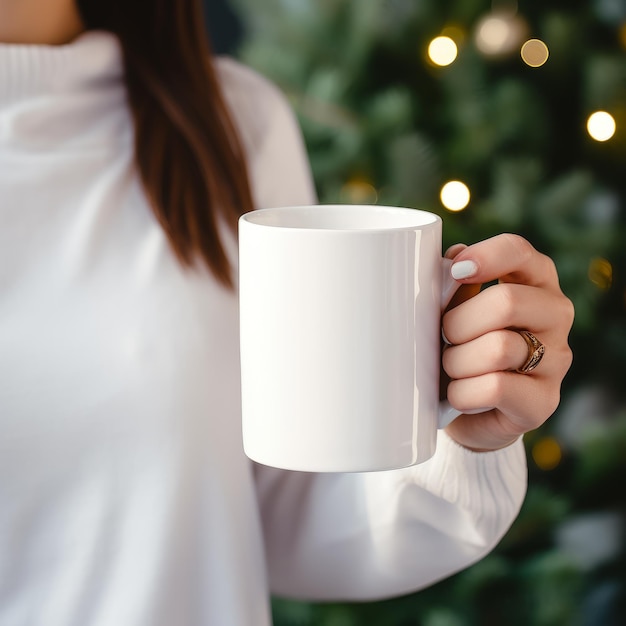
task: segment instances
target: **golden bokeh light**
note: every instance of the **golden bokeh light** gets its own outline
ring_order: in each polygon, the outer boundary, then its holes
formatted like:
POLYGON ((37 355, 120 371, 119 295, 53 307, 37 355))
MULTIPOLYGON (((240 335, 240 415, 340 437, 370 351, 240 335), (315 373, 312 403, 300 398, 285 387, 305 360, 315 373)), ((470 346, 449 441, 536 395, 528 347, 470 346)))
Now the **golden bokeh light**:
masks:
POLYGON ((457 58, 458 51, 456 43, 449 36, 438 36, 431 41, 428 48, 428 57, 435 65, 442 66, 450 65, 457 58))
POLYGON ((611 263, 606 259, 597 257, 591 260, 588 270, 588 275, 589 279, 595 286, 604 291, 610 289, 613 281, 613 269, 611 263))
POLYGON ((443 185, 440 192, 440 198, 442 203, 445 208, 451 211, 456 212, 460 211, 466 208, 470 200, 470 190, 463 182, 456 180, 452 180, 443 185))
POLYGON ((340 196, 342 202, 353 204, 375 204, 378 200, 378 193, 376 189, 369 181, 359 178, 355 178, 346 182, 341 189, 340 196))
POLYGON ((544 437, 537 442, 532 448, 531 454, 536 465, 541 469, 546 471, 554 469, 559 465, 562 459, 562 450, 557 440, 552 437, 544 437))
POLYGON ((616 128, 616 124, 615 120, 611 114, 605 111, 596 111, 590 115, 587 121, 587 130, 592 139, 601 142, 607 141, 615 134, 616 128))
POLYGON ((547 45, 542 41, 538 39, 530 39, 524 43, 521 49, 521 56, 524 62, 531 67, 540 67, 547 62, 549 55, 549 51, 547 45))

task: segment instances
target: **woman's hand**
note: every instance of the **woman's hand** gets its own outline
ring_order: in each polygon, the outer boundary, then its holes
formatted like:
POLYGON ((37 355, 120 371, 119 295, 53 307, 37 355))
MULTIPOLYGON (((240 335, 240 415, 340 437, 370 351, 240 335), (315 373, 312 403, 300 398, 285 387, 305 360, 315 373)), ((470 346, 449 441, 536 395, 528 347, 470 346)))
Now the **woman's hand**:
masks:
POLYGON ((448 387, 448 400, 456 409, 466 411, 445 429, 451 437, 463 446, 480 451, 497 449, 509 445, 522 434, 538 427, 552 415, 559 403, 561 383, 573 360, 567 340, 574 316, 573 304, 561 291, 555 266, 551 259, 535 250, 526 240, 516 235, 503 234, 468 247, 460 245, 452 246, 445 256, 454 260, 452 274, 463 284, 443 318, 443 329, 446 338, 452 345, 446 347, 443 354, 443 368, 451 380, 448 387), (516 372, 529 358, 529 346, 519 330, 529 330, 545 347, 545 353, 537 368, 526 374, 516 372), (499 283, 480 291, 480 285, 495 280, 499 283))

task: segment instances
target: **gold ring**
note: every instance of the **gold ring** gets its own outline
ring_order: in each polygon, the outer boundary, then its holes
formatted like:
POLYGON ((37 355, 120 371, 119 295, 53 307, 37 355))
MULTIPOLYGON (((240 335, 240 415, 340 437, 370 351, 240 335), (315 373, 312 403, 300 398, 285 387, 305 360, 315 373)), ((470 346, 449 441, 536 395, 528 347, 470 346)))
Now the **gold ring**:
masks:
POLYGON ((530 332, 526 330, 516 330, 523 337, 527 344, 528 348, 528 355, 527 359, 523 365, 515 370, 517 372, 523 374, 527 374, 534 370, 540 363, 545 353, 545 346, 530 332))

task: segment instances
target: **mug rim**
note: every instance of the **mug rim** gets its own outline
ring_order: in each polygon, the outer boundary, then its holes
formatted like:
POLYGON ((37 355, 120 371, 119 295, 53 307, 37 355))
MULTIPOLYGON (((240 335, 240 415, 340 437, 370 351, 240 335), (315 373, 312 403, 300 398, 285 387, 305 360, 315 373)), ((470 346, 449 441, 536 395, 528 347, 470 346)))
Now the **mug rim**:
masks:
POLYGON ((442 218, 437 214, 430 211, 408 207, 385 205, 355 204, 335 204, 315 204, 260 208, 243 214, 239 219, 239 223, 245 223, 251 226, 272 229, 280 230, 333 233, 385 233, 395 231, 411 231, 417 229, 424 229, 432 227, 442 222, 442 218), (406 215, 410 212, 420 216, 423 220, 426 216, 428 220, 405 225, 373 228, 334 228, 312 227, 269 223, 261 221, 269 214, 283 214, 289 212, 300 212, 309 211, 313 209, 323 211, 337 209, 344 211, 359 210, 370 210, 387 213, 401 213, 406 215))

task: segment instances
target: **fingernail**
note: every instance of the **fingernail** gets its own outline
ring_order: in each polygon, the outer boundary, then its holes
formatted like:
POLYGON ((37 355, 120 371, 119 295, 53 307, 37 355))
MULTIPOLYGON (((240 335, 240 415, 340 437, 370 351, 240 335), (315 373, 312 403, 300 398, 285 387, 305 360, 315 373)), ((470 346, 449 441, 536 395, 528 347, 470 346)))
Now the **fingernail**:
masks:
POLYGON ((441 333, 442 339, 444 342, 446 344, 451 346, 452 344, 453 343, 449 341, 444 332, 443 326, 441 329, 441 333))
POLYGON ((460 280, 470 278, 476 274, 478 270, 478 265, 473 261, 469 260, 465 260, 453 264, 450 270, 452 277, 456 280, 460 280))
POLYGON ((491 411, 495 408, 493 407, 481 407, 483 408, 478 408, 474 409, 466 410, 463 411, 464 414, 473 415, 484 413, 490 411, 491 411))

